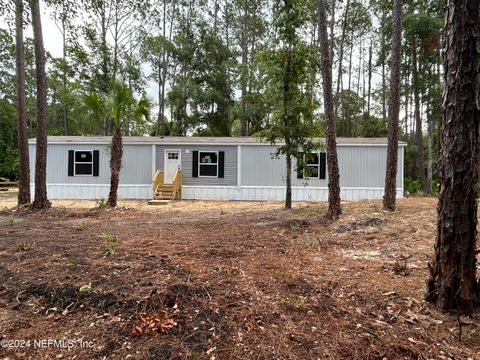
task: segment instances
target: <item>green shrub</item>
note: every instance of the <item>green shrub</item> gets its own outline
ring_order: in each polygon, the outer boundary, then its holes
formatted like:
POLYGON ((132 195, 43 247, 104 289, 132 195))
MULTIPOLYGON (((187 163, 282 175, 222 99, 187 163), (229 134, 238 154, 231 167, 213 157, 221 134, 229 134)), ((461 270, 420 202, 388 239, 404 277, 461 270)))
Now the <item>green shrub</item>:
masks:
POLYGON ((107 231, 108 232, 103 232, 101 235, 104 240, 104 243, 102 248, 106 256, 111 256, 115 254, 118 246, 120 242, 117 236, 107 231))
POLYGON ((406 177, 404 180, 404 188, 406 193, 409 194, 418 194, 420 191, 420 182, 418 179, 414 179, 406 177))
POLYGON ((13 181, 18 179, 19 166, 18 151, 17 149, 13 149, 8 147, 4 142, 0 140, 0 176, 8 178, 13 181))

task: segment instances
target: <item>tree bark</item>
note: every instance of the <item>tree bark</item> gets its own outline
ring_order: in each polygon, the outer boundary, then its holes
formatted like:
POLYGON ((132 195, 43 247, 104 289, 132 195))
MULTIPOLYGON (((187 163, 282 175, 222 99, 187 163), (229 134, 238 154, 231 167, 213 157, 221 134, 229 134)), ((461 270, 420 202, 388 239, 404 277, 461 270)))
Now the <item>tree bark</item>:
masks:
POLYGON ((390 79, 390 91, 388 109, 388 137, 387 156, 384 198, 383 205, 385 210, 394 211, 396 208, 396 184, 398 153, 398 134, 399 120, 400 98, 401 74, 401 63, 402 21, 402 0, 395 0, 393 12, 393 31, 390 79))
POLYGON ((417 158, 416 167, 421 186, 422 191, 426 191, 426 179, 425 175, 424 152, 423 140, 422 123, 420 107, 420 86, 418 76, 418 72, 417 49, 415 41, 412 45, 412 73, 413 79, 414 101, 414 109, 416 129, 415 136, 415 142, 417 149, 417 158))
POLYGON ((434 259, 430 266, 430 277, 427 282, 427 290, 426 299, 435 304, 443 311, 453 311, 470 315, 479 298, 476 270, 477 200, 480 106, 478 101, 480 94, 480 3, 476 0, 448 0, 446 7, 444 36, 444 79, 443 114, 441 136, 441 149, 439 165, 440 196, 437 211, 437 232, 434 259))
POLYGON ((286 189, 285 208, 287 209, 291 209, 292 207, 292 181, 291 177, 292 171, 292 159, 290 155, 286 153, 286 189))
MULTIPOLYGON (((338 74, 337 81, 336 94, 334 106, 334 114, 336 114, 338 110, 338 107, 341 103, 340 98, 340 94, 342 79, 343 71, 342 67, 344 54, 344 48, 346 35, 347 21, 348 13, 350 4, 350 0, 347 0, 345 11, 342 24, 342 32, 339 53, 339 57, 338 74)), ((330 64, 334 63, 332 61, 330 64)))
POLYGON ((161 135, 161 136, 165 135, 165 130, 164 132, 165 126, 165 119, 162 106, 164 97, 163 96, 163 81, 162 74, 160 70, 162 63, 160 59, 160 54, 158 54, 158 74, 157 78, 158 90, 158 108, 157 121, 157 125, 155 129, 155 136, 161 135))
POLYGON ((247 136, 248 121, 246 111, 247 113, 247 94, 248 72, 248 50, 247 31, 248 9, 248 0, 243 0, 243 14, 241 36, 242 65, 241 70, 241 95, 240 128, 240 136, 247 136))
POLYGON ((45 51, 44 49, 39 0, 32 0, 31 5, 32 23, 33 29, 36 72, 36 87, 37 91, 36 112, 37 125, 36 132, 36 152, 35 175, 35 196, 33 204, 33 208, 40 209, 49 208, 51 204, 47 197, 46 176, 47 154, 47 135, 48 131, 47 122, 47 89, 45 67, 45 51))
MULTIPOLYGON (((290 111, 291 113, 290 98, 290 87, 291 77, 294 70, 292 69, 293 61, 292 56, 293 58, 293 40, 290 35, 288 41, 288 49, 286 63, 286 70, 284 75, 283 92, 283 124, 285 131, 285 145, 287 149, 291 149, 291 137, 290 139, 291 130, 290 111)), ((291 179, 292 161, 291 156, 288 152, 286 155, 286 188, 285 209, 292 209, 292 183, 291 179)))
POLYGON ((372 39, 370 42, 369 51, 368 70, 368 83, 367 102, 367 112, 368 118, 370 118, 371 106, 371 99, 372 71, 372 47, 373 49, 372 43, 372 39))
POLYGON ((335 38, 334 40, 335 19, 336 5, 336 0, 332 0, 331 3, 331 13, 330 32, 330 49, 331 57, 330 55, 331 61, 330 59, 332 65, 333 64, 334 58, 335 38))
MULTIPOLYGON (((386 92, 385 94, 386 86, 386 61, 385 56, 383 56, 381 65, 382 69, 382 74, 381 72, 382 80, 382 117, 383 121, 385 121, 387 117, 386 102, 386 92)), ((381 22, 382 26, 381 29, 381 46, 384 46, 386 37, 385 34, 385 20, 386 16, 384 8, 382 11, 381 22)))
POLYGON ((66 60, 66 28, 65 19, 62 18, 62 42, 63 46, 62 55, 63 64, 62 77, 63 92, 62 97, 63 119, 64 135, 68 137, 68 110, 66 102, 67 84, 66 74, 67 68, 66 70, 67 65, 66 60))
MULTIPOLYGON (((351 34, 350 41, 349 58, 348 69, 348 88, 347 86, 349 97, 351 93, 352 75, 352 64, 353 48, 354 34, 353 29, 351 34)), ((342 115, 344 119, 344 136, 346 137, 350 137, 351 135, 350 122, 351 124, 351 113, 350 109, 346 114, 343 107, 343 102, 341 102, 342 110, 342 115)))
POLYGON ((408 142, 408 138, 409 106, 409 75, 409 69, 408 56, 406 52, 405 54, 405 68, 406 68, 405 72, 404 93, 405 101, 405 105, 404 136, 404 140, 408 142))
MULTIPOLYGON (((427 117, 427 126, 428 146, 427 169, 427 177, 426 181, 427 185, 427 190, 429 194, 432 194, 433 170, 433 147, 432 124, 432 114, 431 103, 429 100, 426 105, 427 109, 426 111, 427 117)), ((429 98, 431 98, 430 93, 431 93, 430 89, 431 87, 429 84, 428 88, 429 98)), ((431 75, 430 69, 428 74, 431 75)))
POLYGON ((30 187, 30 177, 27 124, 26 113, 25 75, 25 58, 23 32, 23 10, 24 12, 23 0, 16 0, 16 44, 15 48, 16 52, 16 64, 17 86, 17 120, 18 142, 20 168, 19 175, 18 206, 22 206, 31 202, 30 187))
POLYGON ((327 217, 333 219, 337 219, 341 213, 340 192, 340 180, 338 162, 336 140, 336 125, 332 86, 332 66, 328 38, 325 9, 324 0, 317 0, 318 31, 321 56, 321 62, 323 85, 323 94, 325 110, 326 132, 326 144, 328 176, 328 182, 329 194, 328 199, 329 205, 327 213, 327 217))
POLYGON ((115 129, 112 139, 110 165, 111 175, 110 190, 107 202, 107 205, 111 207, 116 207, 117 205, 119 178, 122 163, 123 149, 123 143, 121 131, 121 127, 115 129))

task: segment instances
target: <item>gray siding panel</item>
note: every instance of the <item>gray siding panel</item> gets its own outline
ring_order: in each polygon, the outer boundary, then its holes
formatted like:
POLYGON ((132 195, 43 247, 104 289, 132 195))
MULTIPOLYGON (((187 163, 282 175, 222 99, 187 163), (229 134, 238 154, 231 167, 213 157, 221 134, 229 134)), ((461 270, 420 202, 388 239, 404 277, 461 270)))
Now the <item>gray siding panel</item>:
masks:
MULTIPOLYGON (((104 145, 84 144, 49 144, 47 152, 47 183, 54 184, 70 183, 83 184, 110 184, 110 170, 109 165, 110 157, 108 148, 104 145), (68 176, 68 150, 99 150, 99 176, 68 176)), ((152 149, 151 145, 124 145, 123 151, 122 168, 120 175, 120 184, 151 184, 152 178, 152 149)), ((35 164, 35 145, 29 145, 30 155, 31 180, 33 183, 35 164)))
MULTIPOLYGON (((237 146, 227 145, 182 145, 176 146, 156 145, 156 169, 164 169, 164 149, 178 149, 182 151, 181 159, 185 185, 226 186, 237 186, 237 146), (194 150, 201 151, 225 151, 225 178, 192 178, 192 154, 194 150)), ((47 169, 47 183, 54 184, 109 184, 110 180, 109 159, 109 153, 106 145, 92 144, 49 144, 48 148, 47 169), (85 176, 68 177, 68 150, 100 150, 99 177, 85 176)), ((341 187, 384 188, 384 183, 386 156, 386 146, 339 146, 338 150, 341 181, 341 187)), ((285 186, 285 157, 272 158, 275 152, 275 147, 268 145, 241 145, 241 186, 285 186)), ((152 144, 144 145, 124 145, 123 165, 120 178, 120 184, 151 184, 152 178, 152 144)), ((294 170, 292 176, 293 186, 303 186, 328 187, 328 179, 323 180, 315 179, 298 179, 294 170)), ((403 148, 399 148, 397 183, 397 188, 403 188, 403 169, 404 153, 403 148)), ((35 164, 35 145, 29 143, 31 166, 31 180, 33 183, 35 164)))
POLYGON ((181 167, 183 175, 183 185, 190 185, 227 186, 237 186, 237 146, 184 146, 164 146, 156 145, 156 163, 157 169, 164 169, 164 154, 165 150, 181 150, 181 167), (192 171, 193 151, 225 151, 224 172, 224 178, 212 178, 200 177, 196 178, 192 177, 192 171))
POLYGON ((284 186, 286 173, 285 168, 285 156, 275 157, 276 148, 273 146, 266 145, 264 146, 242 146, 241 149, 241 186, 284 186))
MULTIPOLYGON (((386 163, 387 147, 377 146, 346 146, 338 148, 339 164, 341 180, 341 186, 346 187, 364 187, 383 188, 385 184, 386 163)), ((402 182, 402 174, 403 154, 401 148, 398 151, 397 183, 397 187, 403 187, 402 182)))
MULTIPOLYGON (((339 146, 338 151, 340 178, 340 187, 384 188, 384 184, 386 164, 386 147, 382 146, 339 146)), ((275 146, 242 146, 241 184, 245 186, 285 186, 285 156, 281 156, 271 159, 275 151, 275 146)), ((292 173, 292 185, 297 186, 328 187, 328 173, 326 179, 322 180, 318 179, 297 179, 295 168, 292 173)), ((402 188, 403 150, 399 148, 397 183, 398 188, 402 188)), ((293 161, 293 168, 297 163, 293 161)))

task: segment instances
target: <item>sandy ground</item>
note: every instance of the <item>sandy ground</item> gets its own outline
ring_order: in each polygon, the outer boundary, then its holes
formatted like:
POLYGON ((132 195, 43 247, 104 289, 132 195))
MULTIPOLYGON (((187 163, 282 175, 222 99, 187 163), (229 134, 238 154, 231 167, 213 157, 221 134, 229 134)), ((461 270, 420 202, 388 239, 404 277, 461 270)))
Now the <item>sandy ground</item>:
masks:
POLYGON ((165 206, 147 206, 145 201, 121 201, 117 210, 98 210, 94 201, 54 201, 51 210, 11 212, 16 199, 0 199, 0 257, 0 341, 8 341, 0 351, 0 359, 281 359, 480 359, 480 328, 477 313, 471 319, 441 313, 423 300, 428 261, 433 251, 436 200, 429 198, 401 199, 396 213, 382 212, 380 201, 344 202, 341 220, 331 223, 322 218, 327 203, 295 203, 294 211, 285 211, 279 202, 243 202, 181 201, 165 206), (70 348, 39 343, 43 339, 75 341, 70 348))

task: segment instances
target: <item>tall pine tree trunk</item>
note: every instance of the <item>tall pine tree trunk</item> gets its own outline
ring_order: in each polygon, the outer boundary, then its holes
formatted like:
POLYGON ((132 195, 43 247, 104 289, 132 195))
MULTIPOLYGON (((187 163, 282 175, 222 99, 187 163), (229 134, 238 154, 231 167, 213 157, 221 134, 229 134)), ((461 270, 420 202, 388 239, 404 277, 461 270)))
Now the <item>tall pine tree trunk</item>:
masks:
POLYGON ((317 0, 318 31, 321 56, 321 65, 323 84, 323 94, 325 110, 326 126, 326 146, 328 170, 328 182, 329 194, 328 198, 329 204, 327 216, 332 219, 337 219, 341 213, 340 194, 340 181, 337 152, 336 139, 336 125, 332 86, 332 70, 331 55, 329 47, 324 0, 317 0))
POLYGON ((405 52, 405 76, 404 89, 405 105, 405 109, 404 130, 404 138, 407 142, 408 140, 408 125, 409 117, 409 71, 408 56, 405 52))
POLYGON ((335 20, 336 4, 336 0, 331 0, 331 12, 330 31, 330 44, 331 64, 333 64, 334 58, 335 38, 334 39, 335 20))
MULTIPOLYGON (((381 69, 382 85, 382 90, 381 94, 382 98, 381 97, 382 103, 382 120, 385 121, 387 117, 386 102, 386 56, 383 56, 382 59, 381 65, 382 71, 381 69)), ((381 23, 382 24, 381 31, 381 46, 384 46, 386 37, 385 34, 385 20, 386 16, 385 9, 382 10, 381 23)))
MULTIPOLYGON (((290 104, 290 97, 291 93, 290 89, 293 72, 293 40, 290 36, 288 40, 288 48, 286 62, 286 67, 284 76, 283 91, 283 125, 285 129, 285 145, 289 150, 291 146, 291 139, 290 137, 292 124, 290 114, 292 110, 290 104)), ((286 188, 285 209, 292 209, 292 160, 291 155, 287 153, 286 156, 286 188)))
POLYGON ((395 0, 393 12, 393 32, 390 80, 390 91, 388 109, 388 137, 387 156, 384 198, 383 205, 385 210, 393 211, 396 207, 396 183, 398 155, 398 134, 399 120, 400 98, 401 74, 401 50, 402 28, 401 19, 402 21, 402 0, 395 0))
POLYGON ((39 0, 32 0, 31 5, 32 23, 33 29, 36 72, 36 87, 37 91, 36 112, 37 125, 36 132, 36 153, 35 176, 35 195, 33 207, 37 209, 49 208, 51 205, 47 197, 46 176, 47 154, 47 89, 45 67, 45 52, 43 42, 43 38, 40 11, 39 0))
POLYGON ((240 136, 247 136, 248 119, 247 118, 247 94, 248 72, 248 50, 247 31, 248 9, 248 0, 243 0, 243 14, 241 36, 241 49, 242 53, 241 76, 241 97, 240 120, 240 136))
POLYGON ((480 95, 480 4, 477 0, 448 0, 445 13, 444 66, 445 71, 444 80, 443 113, 441 136, 441 149, 439 165, 440 194, 438 207, 437 231, 434 260, 430 266, 430 277, 427 283, 427 300, 436 304, 442 311, 452 311, 470 315, 479 298, 476 270, 477 199, 480 108, 478 100, 480 95))
POLYGON ((24 12, 23 0, 16 0, 16 42, 15 46, 16 54, 17 93, 17 125, 18 137, 19 159, 20 164, 19 179, 18 206, 29 204, 31 200, 30 191, 30 176, 27 127, 26 110, 25 79, 25 58, 23 32, 23 10, 24 12))
POLYGON ((418 65, 417 56, 418 58, 416 42, 415 41, 412 45, 412 73, 413 79, 414 101, 414 106, 415 124, 416 129, 415 136, 415 142, 417 149, 416 166, 418 177, 420 181, 422 191, 426 191, 426 182, 424 160, 424 151, 423 140, 422 123, 420 105, 420 85, 418 77, 418 65))
POLYGON ((67 54, 66 45, 66 26, 65 19, 62 19, 62 42, 63 46, 62 55, 63 66, 62 73, 62 78, 63 92, 62 96, 63 120, 64 135, 68 137, 68 110, 66 102, 67 86, 67 76, 66 72, 67 72, 66 58, 67 54))
POLYGON ((372 43, 372 39, 370 42, 369 51, 368 70, 368 83, 367 102, 367 112, 368 118, 370 118, 371 106, 371 99, 372 71, 372 47, 373 49, 372 43))
POLYGON ((119 179, 122 161, 123 151, 123 143, 121 131, 121 127, 119 125, 114 131, 112 139, 111 150, 110 167, 111 173, 110 190, 107 202, 107 206, 116 207, 117 205, 119 179))
POLYGON ((291 177, 292 171, 292 157, 288 154, 286 154, 286 187, 285 208, 287 209, 291 209, 292 207, 292 175, 291 177))
POLYGON ((160 135, 163 136, 164 134, 164 117, 163 110, 162 106, 164 98, 163 89, 163 81, 162 74, 160 69, 162 63, 160 59, 161 55, 159 53, 158 58, 158 74, 157 78, 158 92, 158 98, 159 106, 157 116, 157 122, 156 126, 155 133, 156 136, 160 135))
MULTIPOLYGON (((347 0, 342 25, 342 31, 339 52, 338 76, 337 79, 336 90, 334 108, 334 114, 337 114, 339 105, 341 104, 340 95, 341 86, 342 82, 343 70, 343 63, 344 51, 346 35, 347 25, 347 21, 350 4, 350 0, 347 0)), ((331 57, 333 60, 333 49, 331 49, 331 57)), ((333 62, 331 60, 331 65, 333 62)))

